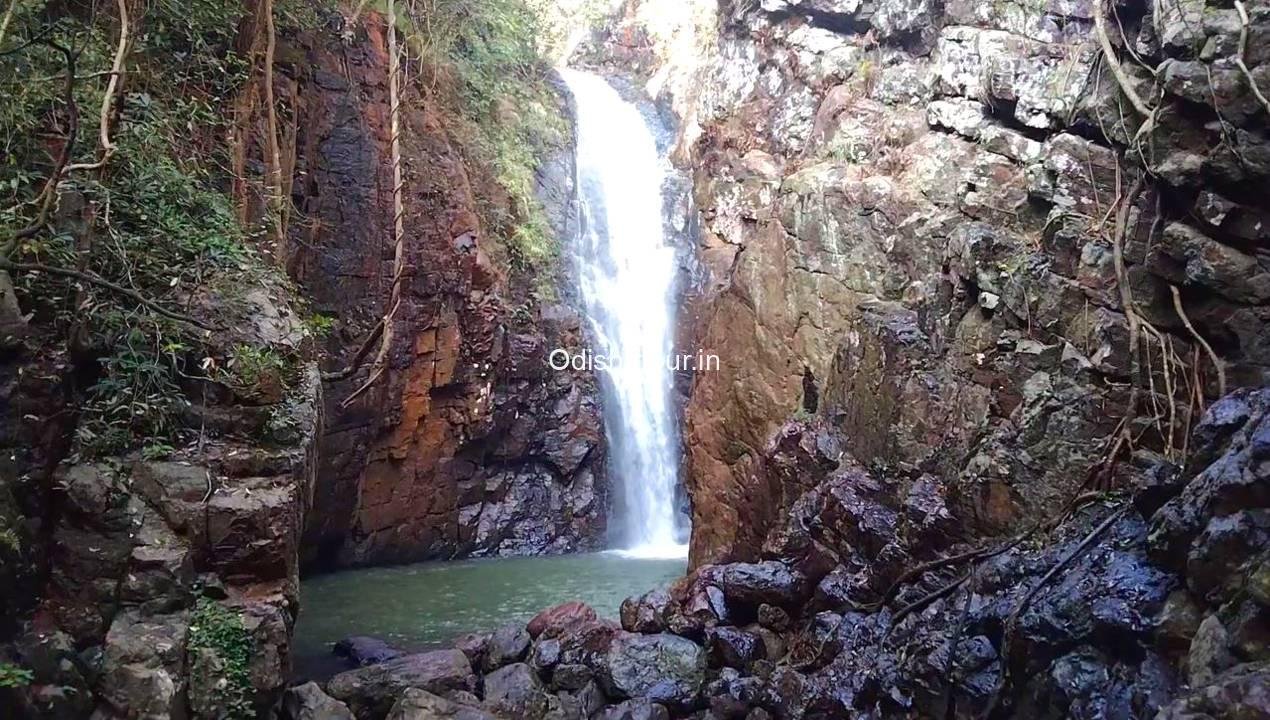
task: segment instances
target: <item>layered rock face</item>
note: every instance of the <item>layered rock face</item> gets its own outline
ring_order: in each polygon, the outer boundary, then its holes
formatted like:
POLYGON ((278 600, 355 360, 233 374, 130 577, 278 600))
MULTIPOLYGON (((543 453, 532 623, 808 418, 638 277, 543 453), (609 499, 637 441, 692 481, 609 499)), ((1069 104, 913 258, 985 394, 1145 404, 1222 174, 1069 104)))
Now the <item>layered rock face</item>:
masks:
POLYGON ((1170 9, 1132 1, 1108 6, 1102 24, 1116 69, 1150 118, 1131 102, 1104 51, 1091 3, 1031 5, 907 1, 722 3, 716 28, 701 24, 687 52, 650 24, 658 9, 653 1, 634 3, 600 48, 650 76, 650 85, 685 121, 679 157, 696 171, 695 200, 704 217, 694 343, 722 358, 722 371, 695 377, 685 421, 693 515, 693 562, 753 558, 778 517, 783 485, 758 472, 763 446, 794 412, 821 413, 847 436, 846 449, 863 464, 932 473, 949 485, 949 503, 974 532, 1000 533, 1064 501, 1089 479, 1114 484, 1102 461, 1127 455, 1129 442, 1179 460, 1201 396, 1265 382, 1270 355, 1267 343, 1267 109, 1248 78, 1266 89, 1268 10, 1192 2, 1170 9))
POLYGON ((962 542, 946 485, 929 475, 912 477, 868 471, 841 449, 849 438, 822 421, 788 423, 763 451, 760 474, 789 485, 790 495, 756 562, 703 565, 681 581, 623 603, 620 628, 577 602, 544 611, 528 624, 461 638, 455 648, 397 657, 338 675, 322 691, 306 685, 304 697, 363 720, 448 717, 531 720, 691 718, 701 720, 848 718, 1155 718, 1260 718, 1270 713, 1269 595, 1264 591, 1270 545, 1264 518, 1270 499, 1270 390, 1235 392, 1209 408, 1195 432, 1192 463, 1186 469, 1162 462, 1139 467, 1137 492, 1080 497, 1014 537, 975 544, 962 542))
MULTIPOLYGON (((491 181, 469 165, 438 102, 410 86, 403 96, 406 256, 403 300, 394 315, 394 341, 387 370, 371 389, 345 408, 345 402, 367 379, 368 369, 327 385, 327 421, 312 522, 306 534, 305 561, 316 567, 476 555, 552 553, 597 547, 603 536, 607 498, 602 427, 596 383, 588 372, 551 372, 546 359, 551 349, 580 347, 582 327, 561 272, 556 302, 532 302, 526 280, 510 277, 489 254, 492 243, 479 217, 478 195, 497 192, 491 181)), ((384 25, 373 17, 347 47, 335 31, 299 41, 281 56, 291 58, 302 134, 298 142, 295 205, 311 222, 297 227, 291 269, 319 310, 339 318, 338 331, 327 343, 330 371, 347 367, 387 307, 393 277, 392 204, 384 25)), ((573 229, 572 147, 558 147, 541 173, 542 197, 562 244, 573 229)))
POLYGON ((300 538, 311 504, 317 465, 316 443, 321 431, 321 387, 317 365, 304 359, 310 346, 286 289, 255 280, 240 289, 246 303, 215 294, 194 303, 199 318, 226 320, 208 339, 208 348, 251 348, 295 357, 295 362, 258 378, 258 384, 246 388, 219 376, 186 379, 184 425, 196 440, 159 461, 142 452, 86 460, 68 451, 79 415, 47 400, 74 395, 78 359, 35 331, 13 346, 0 369, 4 399, 5 495, 13 488, 21 515, 4 517, 9 538, 6 572, 18 575, 4 590, 4 667, 26 670, 26 681, 0 688, 0 705, 14 717, 113 718, 219 717, 264 711, 278 699, 290 676, 290 634, 298 611, 300 538))

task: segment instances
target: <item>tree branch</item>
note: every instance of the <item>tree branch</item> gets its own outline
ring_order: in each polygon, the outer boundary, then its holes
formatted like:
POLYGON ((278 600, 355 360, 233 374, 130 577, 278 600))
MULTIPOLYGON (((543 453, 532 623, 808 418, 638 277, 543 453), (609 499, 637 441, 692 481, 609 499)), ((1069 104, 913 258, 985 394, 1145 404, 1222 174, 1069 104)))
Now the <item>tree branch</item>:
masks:
POLYGON ((54 41, 41 39, 40 41, 63 54, 67 68, 63 91, 63 101, 67 108, 67 131, 66 138, 52 170, 35 202, 39 207, 36 219, 29 225, 20 229, 0 249, 0 260, 7 259, 16 249, 19 241, 33 236, 44 227, 68 162, 73 152, 79 124, 78 107, 74 96, 77 55, 73 50, 54 41))
POLYGON ((66 168, 65 173, 82 170, 93 170, 105 167, 116 148, 110 137, 110 122, 114 100, 122 80, 130 35, 130 22, 126 0, 117 0, 116 4, 119 14, 120 32, 106 90, 103 98, 99 116, 99 142, 103 153, 96 162, 75 164, 66 168))
POLYGON ((0 258, 0 271, 40 272, 79 280, 93 284, 130 299, 164 317, 189 324, 204 330, 215 330, 216 328, 195 318, 172 311, 136 291, 114 283, 92 273, 35 263, 15 263, 0 258))

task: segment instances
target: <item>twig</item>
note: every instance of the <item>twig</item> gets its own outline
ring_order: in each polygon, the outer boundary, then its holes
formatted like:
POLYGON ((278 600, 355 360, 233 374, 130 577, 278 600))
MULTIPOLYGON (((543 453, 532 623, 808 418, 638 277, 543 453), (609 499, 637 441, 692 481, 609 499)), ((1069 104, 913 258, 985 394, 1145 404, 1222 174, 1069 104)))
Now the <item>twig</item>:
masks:
POLYGON ((1179 289, 1175 286, 1170 284, 1170 289, 1173 299, 1174 308, 1184 325, 1193 337, 1204 349, 1211 360, 1218 374, 1219 384, 1219 396, 1225 396, 1227 386, 1225 370, 1222 362, 1206 339, 1196 331, 1184 309, 1179 289))
POLYGON ((17 0, 10 0, 7 8, 2 20, 0 20, 0 46, 2 46, 7 33, 8 28, 16 10, 17 0))
POLYGON ((0 270, 8 271, 39 272, 76 279, 102 287, 132 300, 163 316, 210 331, 216 328, 192 317, 169 310, 156 302, 135 291, 112 282, 92 273, 35 263, 15 263, 0 258, 0 270))
POLYGON ((1234 61, 1243 74, 1252 91, 1263 107, 1268 115, 1270 115, 1270 102, 1260 89, 1244 59, 1246 54, 1248 39, 1249 18, 1243 0, 1234 0, 1234 6, 1238 13, 1241 25, 1237 49, 1234 61))

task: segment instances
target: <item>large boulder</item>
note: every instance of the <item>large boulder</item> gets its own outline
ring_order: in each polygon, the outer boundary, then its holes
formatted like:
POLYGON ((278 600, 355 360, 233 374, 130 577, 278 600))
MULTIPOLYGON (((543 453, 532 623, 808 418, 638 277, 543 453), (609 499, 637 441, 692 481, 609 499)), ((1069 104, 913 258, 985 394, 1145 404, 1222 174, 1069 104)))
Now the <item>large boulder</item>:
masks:
POLYGON ((346 703, 360 720, 383 718, 388 713, 396 699, 407 689, 414 688, 440 694, 452 691, 473 691, 476 686, 476 679, 466 655, 458 649, 447 649, 403 656, 387 662, 349 671, 335 676, 328 682, 327 691, 331 696, 346 703))
POLYGON ((542 611, 530 620, 526 628, 529 634, 536 639, 541 636, 554 637, 570 627, 579 623, 596 620, 598 616, 595 610, 584 603, 576 601, 571 601, 542 611))
POLYGON ((671 634, 648 635, 624 633, 614 639, 599 671, 601 683, 609 696, 621 699, 641 698, 676 708, 688 708, 697 702, 705 682, 706 658, 704 650, 691 640, 671 634))
POLYGON ((333 653, 337 656, 345 658, 355 666, 361 667, 384 662, 394 659, 403 655, 403 651, 393 647, 381 639, 367 636, 351 636, 338 641, 333 648, 333 653))
POLYGON ((484 672, 490 672, 508 664, 518 662, 526 657, 531 641, 530 634, 523 625, 512 623, 499 628, 490 636, 481 665, 484 672))
POLYGON ((741 608, 754 612, 763 604, 786 607, 792 607, 807 599, 809 592, 807 580, 802 574, 777 561, 765 561, 757 563, 734 563, 716 567, 710 575, 716 579, 724 594, 730 609, 741 608))
POLYGON ((524 663, 515 663, 498 669, 484 677, 485 707, 499 716, 528 720, 540 720, 547 712, 549 705, 548 695, 534 670, 524 663))
POLYGON ((499 720, 495 716, 478 708, 458 703, 418 689, 407 689, 393 706, 387 716, 387 720, 499 720))
POLYGON ((290 688, 284 693, 279 711, 280 720, 353 720, 354 716, 345 704, 330 697, 314 681, 290 688))

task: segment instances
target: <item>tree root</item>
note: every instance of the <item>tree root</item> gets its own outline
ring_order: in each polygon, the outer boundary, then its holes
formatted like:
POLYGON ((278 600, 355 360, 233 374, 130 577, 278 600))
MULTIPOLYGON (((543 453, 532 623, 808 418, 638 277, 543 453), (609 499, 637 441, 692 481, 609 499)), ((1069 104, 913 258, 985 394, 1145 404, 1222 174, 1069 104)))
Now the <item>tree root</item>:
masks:
POLYGON ((1185 326, 1192 336, 1205 350, 1213 364, 1218 374, 1219 384, 1219 396, 1226 395, 1227 381, 1224 365, 1211 346, 1205 338, 1197 332, 1186 313, 1183 306, 1179 289, 1173 285, 1169 285, 1175 310, 1185 326))
POLYGON ((1234 0, 1234 6, 1239 16, 1241 25, 1237 50, 1234 61, 1243 74, 1253 93, 1265 110, 1270 117, 1270 100, 1262 92, 1245 62, 1248 40, 1248 29, 1250 22, 1243 0, 1234 0))
POLYGON ((325 382, 333 382, 348 379, 356 373, 374 345, 379 338, 384 326, 381 317, 365 339, 349 365, 341 370, 322 374, 321 379, 325 382))
POLYGON ((388 75, 390 100, 390 161, 392 169, 394 264, 389 299, 389 310, 381 322, 381 343, 368 380, 342 402, 342 407, 347 408, 361 395, 371 388, 386 373, 388 356, 395 339, 393 322, 402 301, 402 283, 405 272, 405 256, 404 205, 401 151, 400 92, 400 73, 401 53, 397 40, 395 5, 394 0, 387 0, 387 40, 389 59, 388 75))

